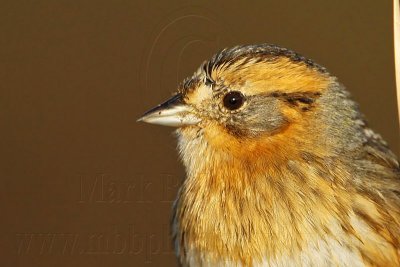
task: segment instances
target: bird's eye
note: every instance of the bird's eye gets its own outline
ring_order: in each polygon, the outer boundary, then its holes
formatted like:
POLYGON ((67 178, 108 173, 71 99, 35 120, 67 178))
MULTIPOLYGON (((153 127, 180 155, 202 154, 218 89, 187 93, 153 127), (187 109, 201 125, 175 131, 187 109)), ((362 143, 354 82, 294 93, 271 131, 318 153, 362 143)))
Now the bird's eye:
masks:
POLYGON ((226 94, 223 99, 223 103, 226 108, 230 110, 235 110, 239 108, 243 105, 244 101, 244 97, 240 92, 236 91, 231 91, 226 94))

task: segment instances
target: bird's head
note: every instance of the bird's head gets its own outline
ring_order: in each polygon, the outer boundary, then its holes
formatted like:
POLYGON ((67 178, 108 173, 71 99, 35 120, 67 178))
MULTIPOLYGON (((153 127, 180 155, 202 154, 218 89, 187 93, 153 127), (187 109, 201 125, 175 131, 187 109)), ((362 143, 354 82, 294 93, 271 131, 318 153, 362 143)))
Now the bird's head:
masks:
POLYGON ((373 220, 392 222, 394 219, 383 219, 377 209, 372 203, 391 190, 376 189, 386 183, 391 189, 396 185, 387 178, 399 175, 394 169, 399 165, 379 137, 367 128, 354 102, 350 99, 346 90, 322 67, 289 50, 269 45, 235 47, 218 52, 210 61, 205 62, 193 76, 183 82, 178 91, 171 99, 146 113, 140 120, 151 123, 178 127, 179 149, 187 174, 178 196, 174 223, 177 247, 184 247, 180 253, 182 262, 188 259, 214 265, 223 262, 241 262, 243 266, 253 266, 254 261, 262 261, 266 251, 272 259, 294 255, 316 240, 320 234, 324 236, 353 235, 357 226, 362 230, 355 235, 368 248, 373 246, 359 238, 369 223, 374 230, 380 224, 373 220), (367 220, 363 221, 353 220, 354 214, 367 220))
POLYGON ((193 76, 185 80, 171 99, 147 112, 140 120, 145 122, 178 127, 181 151, 189 153, 194 150, 198 153, 203 145, 215 152, 223 152, 228 155, 241 157, 241 159, 259 157, 263 155, 288 155, 298 148, 308 145, 313 145, 326 124, 335 119, 335 112, 330 114, 322 111, 337 109, 330 101, 332 93, 330 89, 337 85, 336 80, 322 67, 289 50, 270 45, 253 45, 251 46, 241 46, 223 50, 204 63, 193 76))

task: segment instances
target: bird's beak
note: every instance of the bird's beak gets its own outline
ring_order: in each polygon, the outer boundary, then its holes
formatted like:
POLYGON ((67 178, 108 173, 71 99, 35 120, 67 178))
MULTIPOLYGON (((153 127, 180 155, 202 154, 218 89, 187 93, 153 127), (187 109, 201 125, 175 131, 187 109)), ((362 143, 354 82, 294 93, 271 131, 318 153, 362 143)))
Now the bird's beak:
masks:
POLYGON ((141 121, 153 124, 157 124, 167 126, 178 127, 190 125, 194 125, 200 122, 200 120, 193 112, 192 108, 188 105, 183 102, 181 94, 177 94, 165 102, 148 111, 140 118, 136 121, 141 121))

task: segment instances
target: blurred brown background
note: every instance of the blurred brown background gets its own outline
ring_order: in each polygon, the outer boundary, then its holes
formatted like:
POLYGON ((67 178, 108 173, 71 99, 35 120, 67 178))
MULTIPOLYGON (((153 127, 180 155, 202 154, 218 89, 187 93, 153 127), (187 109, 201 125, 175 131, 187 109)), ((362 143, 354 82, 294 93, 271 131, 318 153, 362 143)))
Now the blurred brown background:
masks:
POLYGON ((169 235, 169 221, 172 202, 184 171, 178 159, 172 129, 136 123, 136 119, 147 109, 169 97, 181 80, 192 73, 200 63, 221 48, 238 44, 273 43, 293 49, 325 66, 348 87, 375 129, 383 135, 398 156, 400 150, 399 129, 396 109, 394 71, 392 46, 391 1, 276 1, 208 3, 200 1, 4 1, 0 2, 0 125, 1 177, 0 266, 176 266, 169 235))

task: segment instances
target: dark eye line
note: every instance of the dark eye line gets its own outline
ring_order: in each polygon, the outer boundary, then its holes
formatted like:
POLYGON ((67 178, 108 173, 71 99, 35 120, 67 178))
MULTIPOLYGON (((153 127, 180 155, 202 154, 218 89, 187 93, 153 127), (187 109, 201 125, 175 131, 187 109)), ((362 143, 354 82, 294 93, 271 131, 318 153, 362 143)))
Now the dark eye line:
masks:
POLYGON ((278 92, 274 92, 269 94, 269 96, 277 98, 282 100, 287 103, 292 107, 301 108, 302 111, 308 111, 313 107, 315 102, 317 98, 321 96, 321 92, 300 92, 288 93, 278 92))
POLYGON ((291 101, 297 101, 308 104, 312 103, 317 98, 322 94, 318 92, 314 93, 310 92, 298 92, 290 93, 276 92, 272 92, 274 93, 270 93, 269 96, 286 99, 286 100, 291 101))

